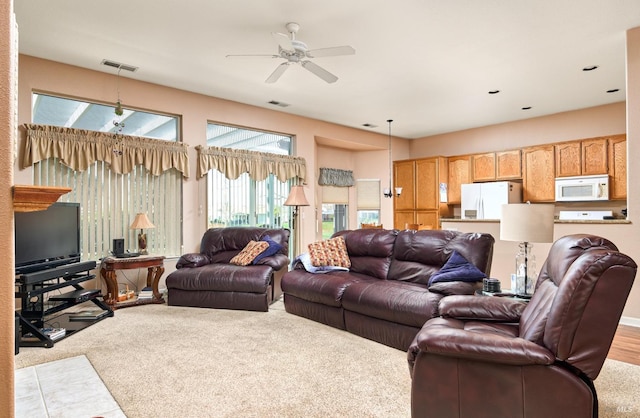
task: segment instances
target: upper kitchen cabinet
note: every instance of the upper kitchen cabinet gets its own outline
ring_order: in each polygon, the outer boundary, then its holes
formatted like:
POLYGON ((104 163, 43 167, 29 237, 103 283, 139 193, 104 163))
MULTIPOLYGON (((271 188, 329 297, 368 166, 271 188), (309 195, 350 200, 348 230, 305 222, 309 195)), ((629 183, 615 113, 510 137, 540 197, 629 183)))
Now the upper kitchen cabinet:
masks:
POLYGON ((520 148, 515 150, 496 152, 496 180, 505 180, 522 179, 522 165, 521 152, 520 148))
POLYGON ((610 137, 608 143, 608 160, 610 180, 609 198, 612 200, 626 200, 627 196, 627 161, 626 138, 626 134, 610 137))
POLYGON ((523 183, 523 200, 534 202, 551 202, 555 200, 555 179, 553 167, 555 166, 555 150, 553 145, 544 145, 542 146, 529 147, 522 149, 523 183))
POLYGON ((582 175, 587 175, 608 174, 608 138, 594 138, 581 141, 582 159, 582 175))
POLYGON ((402 192, 399 197, 394 195, 394 208, 396 211, 401 210, 413 210, 415 206, 415 160, 407 160, 405 161, 396 161, 393 163, 394 171, 394 187, 402 187, 402 192))
POLYGON ((608 138, 604 137, 599 138, 594 138, 555 144, 555 173, 556 177, 564 177, 586 175, 608 174, 608 138))
POLYGON ((439 163, 438 158, 431 158, 427 159, 415 160, 415 185, 416 189, 415 204, 415 209, 419 210, 430 209, 437 210, 439 206, 439 163))
POLYGON ((491 153, 475 154, 471 156, 472 160, 472 167, 473 173, 472 178, 473 182, 491 181, 496 179, 496 153, 490 152, 491 153))
POLYGON ((400 197, 394 195, 394 228, 399 229, 404 229, 406 224, 419 224, 428 225, 435 229, 439 228, 439 217, 441 213, 445 214, 448 209, 447 205, 440 202, 440 184, 447 176, 447 160, 442 157, 432 157, 423 159, 394 161, 394 187, 403 187, 400 197))
POLYGON ((581 175, 581 147, 579 141, 574 141, 570 142, 555 144, 554 148, 555 150, 555 177, 564 177, 577 176, 581 175))
POLYGON ((471 155, 466 155, 464 156, 448 157, 448 204, 461 204, 461 184, 472 183, 471 160, 471 155))

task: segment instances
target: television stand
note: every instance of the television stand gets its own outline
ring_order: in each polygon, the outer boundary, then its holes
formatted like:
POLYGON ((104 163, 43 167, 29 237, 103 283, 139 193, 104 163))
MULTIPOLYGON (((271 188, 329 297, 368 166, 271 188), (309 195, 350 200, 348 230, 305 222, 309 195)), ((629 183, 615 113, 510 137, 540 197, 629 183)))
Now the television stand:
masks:
POLYGON ((18 341, 20 347, 39 346, 49 348, 53 347, 54 343, 103 319, 114 315, 113 310, 99 298, 101 294, 100 289, 85 289, 81 283, 95 278, 95 274, 90 274, 96 267, 96 261, 74 263, 34 272, 23 274, 16 277, 16 288, 15 297, 21 299, 21 310, 16 312, 16 316, 19 320, 18 341), (69 313, 62 312, 71 307, 89 302, 98 308, 83 316, 73 312, 69 313), (46 295, 51 292, 72 286, 74 290, 60 294, 46 295), (64 332, 58 331, 64 328, 64 332))

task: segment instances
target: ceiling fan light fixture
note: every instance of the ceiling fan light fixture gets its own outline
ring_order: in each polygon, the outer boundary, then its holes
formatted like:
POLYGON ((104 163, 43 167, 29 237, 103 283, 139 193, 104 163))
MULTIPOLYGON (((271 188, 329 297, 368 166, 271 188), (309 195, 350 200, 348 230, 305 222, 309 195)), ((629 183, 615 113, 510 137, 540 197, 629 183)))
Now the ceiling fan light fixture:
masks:
POLYGON ((319 57, 350 55, 355 54, 355 49, 347 45, 310 50, 308 49, 307 44, 296 39, 296 34, 301 27, 295 22, 290 22, 285 25, 289 35, 277 32, 271 32, 272 37, 278 45, 278 54, 259 54, 247 55, 229 54, 225 57, 258 57, 281 58, 287 61, 280 64, 265 81, 267 83, 275 83, 282 75, 290 64, 299 64, 306 69, 328 83, 334 83, 339 78, 310 60, 319 57))

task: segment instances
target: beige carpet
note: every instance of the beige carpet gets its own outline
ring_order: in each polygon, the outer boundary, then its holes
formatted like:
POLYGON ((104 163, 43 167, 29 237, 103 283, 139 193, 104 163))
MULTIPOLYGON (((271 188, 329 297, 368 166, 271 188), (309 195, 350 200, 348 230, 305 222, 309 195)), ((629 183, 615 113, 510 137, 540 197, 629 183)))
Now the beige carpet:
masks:
MULTIPOLYGON (((404 352, 286 313, 280 300, 266 313, 174 307, 163 305, 149 305, 117 310, 114 318, 109 318, 55 344, 54 348, 22 348, 16 358, 16 369, 81 354, 86 355, 128 417, 410 417, 410 379, 404 352)), ((599 394, 601 417, 632 417, 640 415, 640 403, 636 396, 640 383, 640 367, 608 359, 596 385, 599 394)))

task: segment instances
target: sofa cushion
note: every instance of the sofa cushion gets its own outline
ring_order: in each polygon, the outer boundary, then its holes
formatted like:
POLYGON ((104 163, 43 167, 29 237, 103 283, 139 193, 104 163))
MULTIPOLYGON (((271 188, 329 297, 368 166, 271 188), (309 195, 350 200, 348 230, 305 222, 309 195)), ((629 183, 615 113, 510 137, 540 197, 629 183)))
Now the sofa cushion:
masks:
POLYGON ((459 281, 470 282, 480 281, 487 276, 463 256, 454 250, 453 252, 445 264, 437 273, 433 274, 429 280, 429 285, 439 282, 459 281))
POLYGON ((463 233, 458 231, 444 230, 428 230, 412 231, 398 231, 389 270, 388 279, 409 282, 420 283, 427 286, 432 275, 437 273, 446 263, 454 251, 458 252, 485 274, 489 276, 493 249, 494 239, 490 234, 474 233, 463 233))
POLYGON ((283 247, 278 243, 273 240, 269 235, 265 235, 261 240, 262 241, 267 242, 268 246, 264 251, 256 256, 252 262, 252 264, 256 264, 263 258, 272 256, 279 252, 283 247))
POLYGON ((333 307, 340 307, 344 291, 352 284, 362 281, 379 281, 365 275, 345 271, 337 272, 331 272, 324 274, 317 274, 308 272, 303 269, 296 269, 288 272, 283 276, 281 284, 282 290, 285 293, 306 301, 333 307))
POLYGON ((429 319, 438 315, 438 304, 443 295, 430 292, 425 285, 396 281, 370 280, 351 284, 345 290, 342 299, 342 305, 345 310, 354 312, 374 318, 419 328, 429 319))
POLYGON ((312 264, 317 267, 326 266, 335 266, 349 268, 351 265, 344 238, 342 237, 335 237, 330 239, 311 243, 308 246, 312 264))
MULTIPOLYGON (((174 270, 166 279, 166 285, 168 289, 179 289, 187 291, 201 291, 263 293, 267 292, 272 280, 272 268, 266 265, 259 265, 241 266, 230 264, 209 264, 198 268, 174 270)), ((194 292, 193 297, 195 302, 201 297, 194 292)))
POLYGON ((336 232, 333 237, 342 236, 345 240, 351 264, 349 269, 352 272, 366 275, 383 280, 387 278, 397 232, 396 230, 373 229, 358 229, 356 230, 345 230, 336 232))
POLYGON ((230 263, 241 266, 246 266, 252 263, 255 258, 264 251, 268 248, 269 244, 264 241, 255 241, 251 240, 240 252, 230 260, 230 263))

